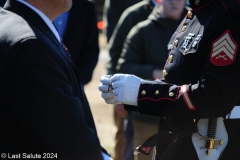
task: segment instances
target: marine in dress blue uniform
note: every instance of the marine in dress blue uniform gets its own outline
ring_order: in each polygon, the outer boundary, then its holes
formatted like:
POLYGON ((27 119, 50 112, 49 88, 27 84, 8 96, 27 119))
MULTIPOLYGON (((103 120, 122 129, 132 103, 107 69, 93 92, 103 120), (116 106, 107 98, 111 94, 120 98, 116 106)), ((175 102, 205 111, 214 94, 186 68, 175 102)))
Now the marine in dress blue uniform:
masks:
MULTIPOLYGON (((239 46, 240 42, 240 25, 239 21, 240 13, 240 0, 189 0, 192 9, 188 13, 172 37, 168 45, 169 55, 163 71, 164 79, 160 80, 152 81, 141 80, 137 98, 137 106, 133 106, 122 98, 119 101, 119 95, 123 96, 127 92, 126 88, 127 78, 125 78, 125 84, 123 83, 114 87, 114 83, 118 82, 116 76, 110 79, 113 85, 113 92, 117 103, 123 102, 127 110, 133 110, 143 114, 153 115, 161 117, 161 121, 158 134, 152 137, 138 149, 147 155, 152 146, 156 145, 155 159, 180 160, 194 160, 200 159, 197 150, 204 148, 206 151, 206 157, 216 150, 216 147, 225 144, 226 146, 216 159, 226 160, 230 159, 232 160, 239 159, 240 155, 239 149, 240 147, 240 116, 232 118, 233 112, 238 104, 240 96, 240 76, 239 72, 240 66, 239 46), (211 144, 196 148, 192 141, 193 135, 198 132, 201 127, 197 124, 203 119, 218 118, 223 117, 223 127, 227 132, 227 136, 226 141, 219 140, 217 145, 207 152, 211 144), (115 94, 116 91, 122 94, 115 94)), ((215 129, 215 132, 223 132, 215 129)))

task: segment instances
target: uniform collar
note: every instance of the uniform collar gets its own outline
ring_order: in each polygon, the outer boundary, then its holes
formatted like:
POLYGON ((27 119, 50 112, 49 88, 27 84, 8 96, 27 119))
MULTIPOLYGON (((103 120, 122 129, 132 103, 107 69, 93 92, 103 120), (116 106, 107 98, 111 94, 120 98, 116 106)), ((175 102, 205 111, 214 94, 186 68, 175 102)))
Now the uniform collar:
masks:
POLYGON ((214 1, 216 0, 189 0, 190 5, 193 10, 198 9, 199 9, 206 6, 210 4, 214 1))

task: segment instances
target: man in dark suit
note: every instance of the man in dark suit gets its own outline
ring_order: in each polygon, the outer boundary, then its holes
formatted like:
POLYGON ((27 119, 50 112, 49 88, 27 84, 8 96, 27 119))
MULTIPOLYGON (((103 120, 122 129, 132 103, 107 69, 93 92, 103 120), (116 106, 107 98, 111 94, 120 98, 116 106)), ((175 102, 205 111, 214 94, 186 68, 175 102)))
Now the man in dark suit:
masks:
POLYGON ((0 145, 0 149, 1 153, 8 153, 8 158, 18 156, 23 159, 27 152, 30 158, 37 155, 44 159, 44 153, 48 153, 50 157, 62 160, 102 160, 104 154, 100 145, 97 135, 92 115, 89 106, 83 104, 87 104, 85 94, 79 80, 78 74, 70 59, 69 54, 64 46, 61 42, 59 35, 52 23, 53 20, 62 13, 70 9, 73 0, 53 0, 49 1, 41 0, 8 0, 3 9, 0 10, 0 109, 0 124, 1 128, 0 145))
POLYGON ((55 25, 60 32, 60 34, 71 55, 72 62, 74 63, 79 73, 81 82, 85 85, 91 81, 92 77, 93 71, 97 63, 99 54, 98 30, 97 25, 97 20, 95 8, 94 3, 87 0, 73 0, 73 5, 69 12, 65 12, 55 19, 54 22, 55 25))

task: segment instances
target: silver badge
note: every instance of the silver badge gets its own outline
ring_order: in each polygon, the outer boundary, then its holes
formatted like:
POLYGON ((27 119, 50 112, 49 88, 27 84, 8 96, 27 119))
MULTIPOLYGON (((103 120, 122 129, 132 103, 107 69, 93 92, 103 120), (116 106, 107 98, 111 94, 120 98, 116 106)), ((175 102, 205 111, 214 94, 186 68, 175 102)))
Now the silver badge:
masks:
POLYGON ((194 34, 193 33, 189 33, 184 42, 182 46, 181 47, 181 48, 186 49, 187 49, 187 47, 192 38, 193 36, 194 38, 194 34))

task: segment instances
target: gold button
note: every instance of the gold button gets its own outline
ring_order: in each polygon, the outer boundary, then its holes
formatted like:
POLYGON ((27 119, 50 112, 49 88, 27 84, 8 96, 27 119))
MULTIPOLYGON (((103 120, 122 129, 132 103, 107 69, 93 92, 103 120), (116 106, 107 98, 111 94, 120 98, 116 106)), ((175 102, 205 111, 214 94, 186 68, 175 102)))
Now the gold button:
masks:
POLYGON ((187 16, 188 18, 192 18, 193 15, 191 11, 188 11, 187 16))
POLYGON ((173 55, 171 55, 168 57, 168 61, 171 63, 173 59, 173 55))
POLYGON ((185 25, 184 25, 181 30, 183 33, 185 31, 187 26, 185 25))
POLYGON ((171 92, 169 94, 170 97, 174 96, 174 94, 175 93, 171 92))
POLYGON ((164 78, 166 77, 168 73, 167 72, 166 70, 163 70, 163 74, 164 78))
POLYGON ((144 89, 141 93, 141 95, 146 95, 146 91, 144 89))
POLYGON ((175 46, 177 47, 178 43, 178 40, 175 40, 174 45, 175 46))
POLYGON ((159 93, 159 91, 157 89, 155 92, 155 95, 158 95, 159 93))
POLYGON ((186 49, 185 48, 184 53, 187 53, 188 51, 188 49, 186 49))
POLYGON ((220 145, 223 145, 224 143, 221 139, 219 142, 220 145))

